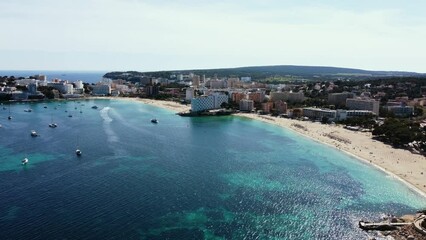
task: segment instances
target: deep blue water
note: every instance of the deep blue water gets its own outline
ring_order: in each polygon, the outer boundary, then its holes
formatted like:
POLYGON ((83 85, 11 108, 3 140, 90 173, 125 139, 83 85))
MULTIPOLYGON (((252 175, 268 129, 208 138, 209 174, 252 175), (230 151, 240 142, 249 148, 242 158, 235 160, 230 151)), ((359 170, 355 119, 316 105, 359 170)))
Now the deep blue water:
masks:
POLYGON ((0 76, 8 76, 23 77, 27 77, 39 74, 46 75, 49 81, 56 78, 73 82, 73 81, 80 80, 86 83, 96 83, 100 81, 106 72, 96 71, 62 71, 40 70, 0 70, 0 76))
POLYGON ((376 219, 383 214, 407 214, 426 207, 426 200, 390 176, 334 149, 317 143, 281 128, 252 120, 231 116, 212 118, 182 118, 169 111, 136 102, 113 100, 82 100, 84 101, 12 104, 10 108, 13 119, 8 121, 9 105, 0 110, 0 210, 0 239, 365 239, 366 235, 356 227, 359 219, 376 219), (74 154, 77 144, 84 153, 80 158, 74 154), (31 160, 26 167, 19 164, 25 156, 31 160), (41 136, 30 137, 30 130, 36 130, 41 136), (59 126, 54 129, 47 127, 52 120, 59 126), (159 118, 159 124, 151 124, 150 118, 159 118), (97 110, 90 108, 94 105, 100 106, 97 110), (34 111, 25 112, 29 107, 34 111))

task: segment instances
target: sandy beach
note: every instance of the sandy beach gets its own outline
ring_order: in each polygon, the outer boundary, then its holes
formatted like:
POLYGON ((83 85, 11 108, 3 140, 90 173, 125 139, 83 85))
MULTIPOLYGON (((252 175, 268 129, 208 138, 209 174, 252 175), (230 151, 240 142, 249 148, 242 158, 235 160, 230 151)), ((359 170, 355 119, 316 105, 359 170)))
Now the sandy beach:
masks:
POLYGON ((136 98, 135 100, 143 103, 153 105, 159 107, 164 108, 177 112, 186 112, 190 110, 190 105, 184 105, 176 102, 168 101, 156 100, 148 99, 136 98))
MULTIPOLYGON (((415 190, 426 197, 426 158, 418 154, 415 154, 407 150, 397 149, 373 139, 371 133, 367 132, 360 132, 348 130, 341 126, 333 125, 324 125, 319 123, 308 121, 302 121, 254 114, 238 113, 236 116, 244 117, 265 122, 289 129, 322 143, 327 144, 356 157, 360 160, 368 163, 386 172, 390 175, 404 182, 415 190)), ((191 105, 184 105, 175 102, 146 99, 134 99, 122 98, 124 99, 133 100, 178 112, 188 111, 191 105)))
POLYGON ((406 184, 426 197, 426 158, 418 154, 415 154, 407 150, 397 149, 378 141, 374 140, 370 132, 360 132, 348 130, 339 125, 326 125, 319 123, 308 121, 303 121, 252 114, 238 113, 237 116, 247 117, 283 127, 304 135, 322 143, 327 144, 356 157, 360 160, 369 163, 406 183, 406 184))

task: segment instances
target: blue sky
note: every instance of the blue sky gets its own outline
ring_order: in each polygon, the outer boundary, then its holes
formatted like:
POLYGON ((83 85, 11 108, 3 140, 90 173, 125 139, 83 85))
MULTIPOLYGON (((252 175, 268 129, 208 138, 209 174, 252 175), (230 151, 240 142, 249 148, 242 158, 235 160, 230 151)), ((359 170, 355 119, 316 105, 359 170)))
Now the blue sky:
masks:
POLYGON ((0 0, 0 27, 2 34, 0 41, 0 70, 137 70, 142 71, 230 67, 264 65, 304 65, 349 67, 376 70, 398 70, 426 72, 426 19, 423 12, 426 7, 426 0, 401 1, 393 0, 384 1, 306 0, 297 1, 259 0, 214 1, 200 0, 30 0, 0 0))

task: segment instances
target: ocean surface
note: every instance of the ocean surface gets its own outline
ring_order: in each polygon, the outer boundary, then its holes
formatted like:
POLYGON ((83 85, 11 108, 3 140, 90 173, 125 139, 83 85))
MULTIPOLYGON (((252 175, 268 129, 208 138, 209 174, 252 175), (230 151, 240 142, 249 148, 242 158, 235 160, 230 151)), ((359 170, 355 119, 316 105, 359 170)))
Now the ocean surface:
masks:
POLYGON ((23 77, 27 77, 39 74, 40 75, 46 75, 49 82, 54 79, 58 79, 67 80, 73 82, 79 80, 83 81, 85 83, 96 83, 103 79, 103 75, 107 72, 95 71, 62 71, 40 70, 0 70, 0 76, 8 76, 23 77))
POLYGON ((172 112, 137 102, 121 100, 84 100, 80 101, 3 104, 0 111, 0 239, 299 239, 366 239, 367 235, 356 227, 360 219, 375 220, 386 214, 400 215, 414 212, 426 206, 426 199, 392 177, 368 165, 330 147, 318 143, 285 129, 248 119, 233 116, 194 118, 179 117, 172 112), (20 165, 24 157, 30 158, 27 166, 20 165), (39 137, 30 137, 30 130, 38 131, 39 137), (83 154, 80 158, 74 153, 78 146, 83 154), (50 122, 58 123, 58 128, 48 128, 50 122), (158 118, 159 124, 150 123, 151 118, 158 118), (6 120, 10 110, 11 120, 6 120), (91 109, 94 104, 99 109, 91 109), (30 108, 32 112, 23 111, 30 108))

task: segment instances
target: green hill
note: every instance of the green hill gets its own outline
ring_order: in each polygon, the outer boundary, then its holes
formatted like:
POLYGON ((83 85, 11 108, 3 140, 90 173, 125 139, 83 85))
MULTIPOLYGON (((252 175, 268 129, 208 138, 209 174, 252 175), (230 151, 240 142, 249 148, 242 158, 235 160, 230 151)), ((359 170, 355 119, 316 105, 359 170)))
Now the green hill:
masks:
POLYGON ((111 72, 104 75, 104 77, 115 79, 119 78, 126 79, 139 78, 143 76, 168 78, 172 75, 193 73, 199 75, 206 75, 206 77, 212 77, 216 75, 218 77, 250 77, 255 81, 280 79, 297 80, 306 79, 304 80, 325 79, 342 78, 355 80, 362 79, 380 77, 407 76, 423 76, 425 75, 413 72, 393 71, 373 71, 357 69, 333 67, 309 66, 277 65, 279 66, 262 66, 244 67, 232 68, 210 69, 177 70, 167 71, 145 72, 130 71, 126 72, 111 72))

